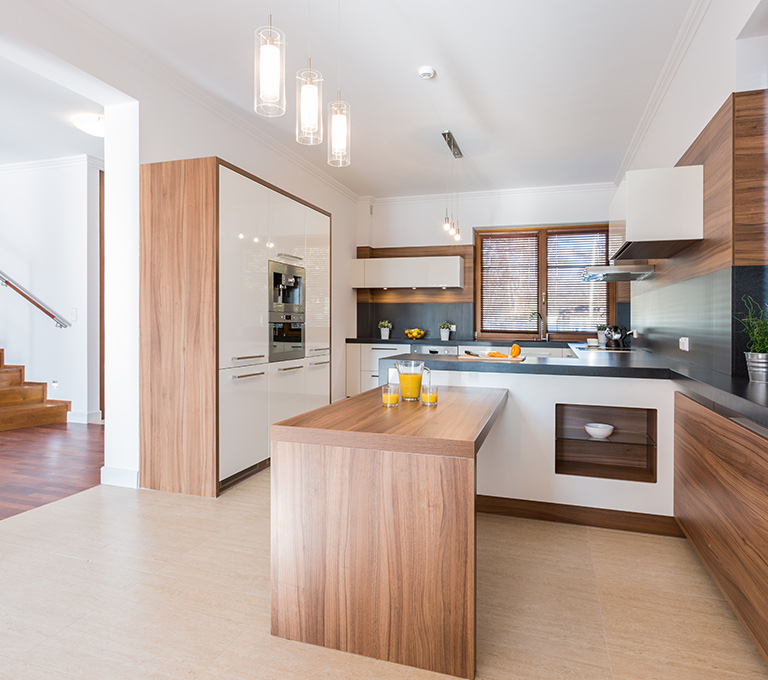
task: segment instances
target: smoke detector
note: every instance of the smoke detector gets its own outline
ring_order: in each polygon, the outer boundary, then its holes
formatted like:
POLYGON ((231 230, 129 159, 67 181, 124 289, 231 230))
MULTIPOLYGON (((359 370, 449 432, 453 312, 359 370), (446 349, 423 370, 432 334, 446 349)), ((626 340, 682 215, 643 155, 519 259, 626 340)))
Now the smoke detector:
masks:
POLYGON ((427 80, 434 78, 436 74, 436 72, 434 68, 430 66, 421 66, 418 70, 418 74, 422 79, 427 80))

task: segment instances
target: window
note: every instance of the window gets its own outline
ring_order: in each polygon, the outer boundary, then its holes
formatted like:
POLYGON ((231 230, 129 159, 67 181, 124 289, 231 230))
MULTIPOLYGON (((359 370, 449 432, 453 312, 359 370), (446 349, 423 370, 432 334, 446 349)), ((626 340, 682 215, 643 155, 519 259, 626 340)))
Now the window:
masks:
POLYGON ((545 319, 545 332, 566 335, 593 333, 597 324, 609 323, 611 287, 605 283, 586 284, 581 281, 584 267, 607 264, 607 229, 603 227, 577 228, 544 228, 533 231, 509 230, 478 235, 478 266, 480 274, 480 301, 477 327, 478 335, 511 334, 538 336, 540 315, 545 319))

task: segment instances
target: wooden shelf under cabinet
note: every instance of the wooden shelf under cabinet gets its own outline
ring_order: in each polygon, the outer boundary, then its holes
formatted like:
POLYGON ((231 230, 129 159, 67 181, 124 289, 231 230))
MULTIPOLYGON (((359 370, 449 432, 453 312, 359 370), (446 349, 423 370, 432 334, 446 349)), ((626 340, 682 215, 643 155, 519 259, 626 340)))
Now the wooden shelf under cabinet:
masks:
POLYGON ((556 404, 556 440, 555 473, 560 474, 595 477, 644 482, 656 482, 656 447, 657 413, 655 409, 567 404, 556 404), (606 423, 615 426, 612 435, 605 439, 590 438, 583 426, 591 422, 606 423))

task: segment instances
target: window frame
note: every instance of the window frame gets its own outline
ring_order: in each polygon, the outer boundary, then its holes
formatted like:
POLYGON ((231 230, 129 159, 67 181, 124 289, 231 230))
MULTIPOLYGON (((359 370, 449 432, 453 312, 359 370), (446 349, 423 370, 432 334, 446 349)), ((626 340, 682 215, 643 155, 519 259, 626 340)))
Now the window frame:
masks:
MULTIPOLYGON (((544 338, 547 333, 547 238, 550 233, 606 233, 606 261, 608 261, 608 223, 600 223, 587 225, 535 226, 511 228, 475 229, 475 330, 477 340, 500 340, 504 341, 527 340, 543 340, 538 330, 534 332, 516 331, 482 331, 482 288, 483 284, 482 263, 482 244, 485 239, 512 235, 529 236, 534 234, 538 235, 538 257, 537 310, 544 318, 544 338)), ((616 314, 616 283, 608 282, 607 287, 608 325, 615 324, 616 314)), ((596 334, 589 332, 550 333, 550 341, 583 341, 596 334)))

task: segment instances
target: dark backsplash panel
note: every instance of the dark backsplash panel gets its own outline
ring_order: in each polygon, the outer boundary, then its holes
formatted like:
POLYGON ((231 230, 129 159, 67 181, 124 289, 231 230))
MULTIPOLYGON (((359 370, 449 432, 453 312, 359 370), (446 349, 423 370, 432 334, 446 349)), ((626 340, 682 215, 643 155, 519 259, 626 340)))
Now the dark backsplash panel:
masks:
POLYGON ((741 325, 732 318, 743 313, 742 295, 750 295, 762 305, 768 298, 768 268, 761 266, 731 267, 638 295, 632 290, 632 326, 641 333, 641 338, 635 343, 657 352, 729 375, 746 376, 746 367, 743 353, 746 349, 747 337, 740 331, 741 325), (679 337, 690 337, 691 350, 685 353, 678 348, 679 337))
MULTIPOLYGON (((733 268, 734 273, 732 281, 732 304, 733 316, 743 317, 745 312, 743 296, 750 296, 760 304, 764 306, 768 299, 768 266, 743 266, 733 268)), ((731 319, 733 332, 732 355, 732 375, 747 376, 745 353, 747 351, 748 337, 743 330, 743 325, 734 318, 731 319)))
POLYGON ((358 302, 357 307, 357 338, 379 338, 378 321, 387 319, 394 325, 390 338, 404 338, 404 330, 417 327, 426 331, 424 338, 438 340, 440 336, 438 323, 448 321, 457 326, 456 332, 451 334, 451 339, 474 339, 473 303, 369 303, 358 302))

